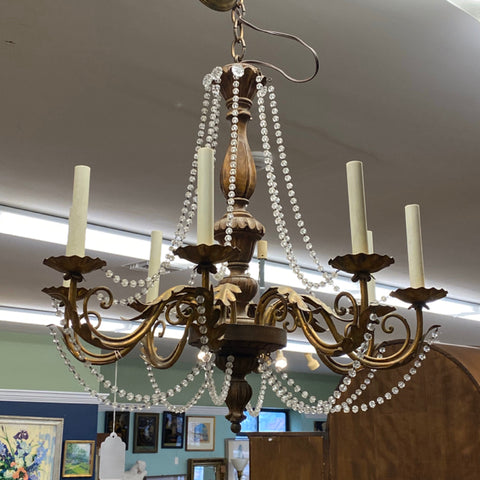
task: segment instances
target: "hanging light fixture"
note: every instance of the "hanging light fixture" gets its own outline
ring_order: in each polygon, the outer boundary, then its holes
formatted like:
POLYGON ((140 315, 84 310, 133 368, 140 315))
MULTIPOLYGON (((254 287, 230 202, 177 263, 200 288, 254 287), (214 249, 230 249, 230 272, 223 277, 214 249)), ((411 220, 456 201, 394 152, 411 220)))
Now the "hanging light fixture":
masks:
POLYGON ((275 363, 275 368, 278 370, 283 370, 287 367, 288 363, 286 358, 282 350, 278 350, 276 354, 275 363))
MULTIPOLYGON (((84 256, 84 236, 88 198, 89 171, 88 167, 77 167, 66 256, 46 258, 44 264, 64 274, 64 286, 43 289, 63 310, 64 320, 60 333, 69 352, 86 366, 114 396, 114 401, 100 397, 105 403, 132 410, 159 405, 180 413, 194 405, 207 389, 215 404, 227 403, 232 431, 239 433, 245 410, 258 416, 266 390, 269 384, 288 408, 309 413, 355 412, 369 407, 358 403, 358 393, 347 394, 352 379, 360 369, 369 369, 366 386, 376 371, 403 365, 416 356, 416 367, 420 365, 432 341, 436 331, 426 337, 423 326, 423 309, 427 303, 445 296, 445 291, 424 287, 419 211, 418 206, 407 206, 407 229, 411 287, 391 293, 415 309, 414 328, 393 307, 372 303, 367 287, 372 275, 394 263, 391 257, 369 252, 368 247, 362 164, 358 162, 347 163, 347 172, 353 252, 328 261, 332 268, 352 275, 352 281, 360 283, 360 302, 347 292, 338 293, 332 308, 314 296, 313 290, 335 282, 335 275, 323 268, 312 245, 294 190, 281 128, 275 88, 259 69, 261 65, 271 66, 295 82, 310 81, 318 71, 318 60, 313 49, 292 35, 260 29, 246 20, 243 0, 200 0, 214 10, 231 11, 234 25, 232 52, 234 63, 213 69, 202 81, 205 89, 196 148, 180 218, 166 261, 156 265, 144 281, 123 279, 107 268, 104 260, 84 256), (262 292, 256 304, 257 281, 249 276, 248 269, 256 245, 264 235, 264 226, 246 209, 256 186, 256 171, 247 136, 247 126, 256 97, 265 170, 275 225, 289 265, 305 287, 307 294, 299 293, 288 287, 271 287, 262 292), (301 331, 326 367, 346 376, 329 400, 318 400, 300 387, 284 372, 278 375, 269 355, 285 347, 288 333, 301 331), (314 54, 316 67, 313 76, 303 80, 293 79, 276 67, 259 61, 245 61, 244 26, 297 40, 314 54), (152 395, 134 394, 104 379, 97 367, 119 361, 140 344, 153 391, 152 395), (220 186, 226 201, 226 214, 214 224, 213 217, 213 162, 217 144, 221 97, 225 100, 230 128, 230 142, 220 173, 220 186), (101 331, 102 316, 88 305, 96 299, 104 310, 117 303, 128 305, 139 313, 131 319, 140 323, 133 333, 111 337, 101 331), (177 362, 187 343, 199 348, 203 358, 184 379, 170 389, 162 391, 155 379, 154 369, 169 369, 177 362), (201 285, 194 284, 175 286, 158 295, 158 277, 168 269, 175 255, 191 262, 201 279, 201 285), (291 209, 306 249, 323 279, 319 282, 310 281, 297 263, 286 222, 287 206, 291 209), (107 278, 126 287, 140 288, 139 292, 119 301, 107 287, 83 288, 79 286, 89 272, 103 269, 107 278), (391 335, 395 320, 403 327, 403 343, 386 357, 375 341, 376 328, 391 335), (163 335, 168 325, 182 326, 185 332, 170 355, 160 356, 154 341, 163 335), (172 404, 175 394, 188 387, 200 373, 204 374, 204 381, 186 406, 172 404), (262 380, 256 407, 251 406, 252 389, 245 378, 251 372, 260 373, 262 380), (195 213, 197 217, 197 245, 182 245, 195 213), (216 390, 212 374, 215 366, 225 373, 220 395, 216 390), (282 207, 278 189, 281 175, 285 182, 289 205, 282 207), (211 275, 223 277, 214 287, 211 283, 211 275), (274 146, 277 150, 279 166, 272 161, 274 146), (140 300, 148 291, 150 296, 143 304, 140 300), (131 402, 120 404, 116 395, 131 402)), ((81 384, 86 385, 64 351, 56 330, 52 327, 53 340, 69 368, 81 384)), ((391 390, 395 394, 412 377, 413 371, 391 390)), ((393 397, 389 391, 372 405, 393 397)), ((152 245, 152 256, 159 257, 158 249, 152 245)))
POLYGON ((315 359, 314 359, 312 354, 310 353, 305 353, 305 357, 307 361, 307 365, 310 370, 313 371, 319 368, 320 367, 320 363, 315 359))

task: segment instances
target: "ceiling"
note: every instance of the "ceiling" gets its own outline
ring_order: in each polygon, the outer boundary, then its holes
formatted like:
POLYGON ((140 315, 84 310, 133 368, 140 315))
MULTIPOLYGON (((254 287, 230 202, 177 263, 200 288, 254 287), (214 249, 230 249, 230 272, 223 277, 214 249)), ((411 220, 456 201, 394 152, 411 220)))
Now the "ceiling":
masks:
MULTIPOLYGON (((298 85, 266 71, 274 79, 289 160, 296 191, 315 248, 322 261, 350 251, 345 162, 360 159, 364 164, 369 229, 374 231, 375 251, 393 256, 397 263, 377 276, 380 282, 401 286, 408 285, 403 206, 408 203, 421 204, 427 286, 445 287, 451 297, 480 304, 480 257, 477 252, 480 230, 478 190, 480 141, 480 23, 444 0, 300 0, 295 2, 246 0, 247 18, 260 27, 298 34, 318 51, 321 72, 311 83, 298 85)), ((67 218, 69 212, 74 165, 83 163, 92 167, 89 222, 143 234, 159 228, 170 239, 177 223, 195 143, 203 89, 201 78, 215 66, 230 62, 231 25, 229 14, 211 11, 197 0, 83 0, 79 2, 68 0, 1 0, 0 9, 0 204, 67 218)), ((60 246, 0 234, 0 305, 49 310, 50 302, 40 289, 60 282, 57 275, 41 265, 42 258, 63 253, 60 246)), ((310 55, 292 42, 247 30, 247 57, 267 60, 300 77, 309 75, 313 67, 310 55)), ((258 190, 251 202, 251 210, 266 227, 270 258, 282 259, 261 174, 258 190)), ((479 324, 442 317, 447 326, 446 342, 480 345, 479 324)), ((117 272, 136 258, 104 256, 117 272)), ((249 140, 253 150, 261 149, 260 139, 252 127, 249 140)), ((224 214, 224 204, 219 194, 216 199, 216 217, 224 214)), ((308 258, 299 251, 300 262, 308 266, 308 258)), ((195 232, 187 239, 194 242, 195 232)))

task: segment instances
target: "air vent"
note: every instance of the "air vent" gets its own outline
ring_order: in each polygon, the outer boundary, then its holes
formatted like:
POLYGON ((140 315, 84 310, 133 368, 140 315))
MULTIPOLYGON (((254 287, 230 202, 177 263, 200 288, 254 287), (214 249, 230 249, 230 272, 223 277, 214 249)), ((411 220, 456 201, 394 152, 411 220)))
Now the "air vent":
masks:
MULTIPOLYGON (((122 266, 132 271, 143 272, 148 272, 149 262, 147 261, 143 261, 139 262, 137 262, 130 264, 126 264, 122 266)), ((181 268, 180 266, 173 265, 172 264, 168 270, 169 272, 180 271, 185 270, 185 268, 181 268)))

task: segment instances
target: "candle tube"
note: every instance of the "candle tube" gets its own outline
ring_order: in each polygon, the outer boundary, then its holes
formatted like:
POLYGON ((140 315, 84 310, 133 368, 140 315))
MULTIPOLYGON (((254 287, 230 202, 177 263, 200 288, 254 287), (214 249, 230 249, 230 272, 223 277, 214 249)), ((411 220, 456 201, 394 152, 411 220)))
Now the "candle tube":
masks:
MULTIPOLYGON (((369 304, 377 302, 376 301, 376 284, 375 280, 372 275, 371 280, 367 283, 367 287, 369 302, 369 304)), ((374 253, 373 238, 373 232, 369 230, 367 232, 368 250, 369 255, 374 253)))
POLYGON ((423 254, 421 230, 420 213, 419 205, 413 204, 405 207, 406 232, 407 236, 407 245, 410 283, 413 288, 425 287, 423 254))
POLYGON ((362 161, 351 161, 346 164, 348 192, 350 220, 352 251, 353 254, 368 252, 367 229, 365 198, 364 188, 363 169, 362 161))
POLYGON ((264 240, 261 240, 257 242, 257 258, 260 259, 267 259, 268 251, 268 242, 264 240))
POLYGON ((85 254, 85 240, 87 224, 88 201, 89 197, 90 171, 89 166, 77 165, 74 171, 74 180, 72 206, 70 210, 68 237, 66 249, 66 255, 71 256, 75 255, 83 257, 85 254))
POLYGON ((214 183, 214 153, 212 149, 207 147, 199 148, 198 155, 198 176, 197 199, 197 244, 203 244, 212 245, 214 242, 214 191, 213 187, 214 183))
MULTIPOLYGON (((148 276, 151 278, 159 271, 161 263, 161 253, 163 236, 161 231, 152 231, 151 236, 150 256, 148 272, 148 276)), ((159 287, 159 277, 150 287, 147 293, 146 298, 147 303, 151 302, 158 297, 159 287)))

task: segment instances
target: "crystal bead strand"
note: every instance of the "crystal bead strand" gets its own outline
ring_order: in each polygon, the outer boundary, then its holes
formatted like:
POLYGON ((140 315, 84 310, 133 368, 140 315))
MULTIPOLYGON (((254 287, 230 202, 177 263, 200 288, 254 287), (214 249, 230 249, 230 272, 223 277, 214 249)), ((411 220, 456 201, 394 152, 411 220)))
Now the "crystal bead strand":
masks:
POLYGON ((438 337, 438 329, 435 329, 425 341, 423 345, 422 351, 417 357, 413 364, 414 366, 409 369, 409 372, 404 374, 401 380, 398 381, 396 385, 392 387, 390 391, 388 391, 382 395, 378 396, 375 400, 371 400, 367 403, 363 403, 359 406, 358 404, 351 405, 350 409, 343 409, 344 413, 349 413, 350 410, 353 413, 357 413, 360 411, 364 412, 375 407, 377 405, 381 405, 387 400, 393 399, 393 395, 399 394, 401 390, 405 388, 407 384, 417 372, 422 365, 422 363, 426 359, 426 355, 431 349, 431 345, 435 342, 438 337))
MULTIPOLYGON (((53 338, 53 343, 55 344, 58 351, 65 364, 74 377, 84 389, 88 393, 102 403, 106 405, 112 405, 112 401, 103 394, 100 393, 88 386, 87 382, 82 378, 70 361, 61 346, 60 342, 57 338, 57 333, 54 325, 49 325, 50 333, 53 338)), ((120 409, 133 411, 137 409, 140 410, 147 406, 142 404, 140 405, 118 404, 115 407, 120 409)), ((85 362, 85 367, 90 368, 89 362, 85 362)))
MULTIPOLYGON (((158 405, 163 405, 170 409, 183 409, 181 413, 198 402, 205 390, 205 384, 201 385, 198 391, 190 401, 184 406, 180 407, 172 405, 166 398, 171 397, 183 389, 178 385, 166 392, 157 391, 150 397, 149 395, 135 394, 131 392, 127 393, 125 389, 120 389, 109 380, 105 380, 104 376, 88 361, 83 364, 97 380, 108 390, 113 394, 118 394, 121 398, 126 397, 128 401, 144 402, 135 404, 128 403, 115 405, 124 410, 141 410, 158 405)), ((82 377, 78 373, 67 357, 58 339, 54 326, 50 326, 50 333, 53 337, 53 341, 60 355, 76 380, 83 386, 86 391, 97 398, 99 402, 108 405, 113 405, 111 401, 102 394, 90 388, 82 377)), ((184 386, 193 381, 197 373, 195 366, 191 373, 180 383, 184 386)), ((76 342, 71 331, 66 331, 74 345, 75 349, 79 354, 79 358, 85 357, 80 352, 80 348, 76 342)))
POLYGON ((251 402, 248 402, 246 409, 250 416, 255 417, 259 415, 263 405, 268 379, 272 373, 267 367, 266 362, 259 358, 259 370, 261 373, 261 383, 257 400, 256 406, 254 407, 251 406, 251 402))
POLYGON ((280 381, 274 371, 274 367, 271 368, 272 373, 267 383, 272 387, 272 390, 287 407, 292 409, 301 413, 324 413, 326 409, 328 411, 333 397, 330 398, 329 401, 317 400, 317 398, 299 385, 292 378, 291 379, 285 371, 280 374, 281 379, 280 381), (301 398, 297 398, 294 393, 300 393, 301 398), (293 393, 289 389, 289 388, 293 389, 293 393), (282 383, 285 382, 286 386, 282 383))
POLYGON ((223 405, 227 397, 229 390, 231 382, 231 377, 233 370, 234 355, 231 355, 227 357, 226 367, 223 382, 220 394, 221 395, 217 394, 214 380, 213 375, 213 362, 208 362, 208 368, 206 368, 205 373, 206 384, 209 391, 210 396, 212 400, 215 405, 223 405))
POLYGON ((198 390, 192 398, 184 405, 173 405, 168 399, 179 393, 191 383, 192 383, 199 374, 201 369, 198 363, 187 375, 185 378, 174 387, 164 392, 161 391, 158 384, 155 379, 153 372, 153 368, 145 361, 148 378, 154 391, 152 398, 154 401, 154 405, 164 405, 169 411, 173 411, 175 413, 183 413, 196 404, 204 394, 206 387, 205 381, 201 384, 198 390))
POLYGON ((232 67, 233 81, 231 112, 230 147, 230 161, 229 180, 227 204, 227 217, 224 244, 229 247, 231 244, 233 230, 232 228, 234 216, 235 192, 236 186, 237 164, 238 138, 239 90, 240 83, 239 80, 244 74, 244 68, 239 64, 237 64, 232 67))
MULTIPOLYGON (((234 80, 232 86, 232 101, 231 110, 230 147, 230 159, 229 182, 227 198, 227 208, 226 206, 227 217, 224 241, 224 246, 231 246, 231 243, 233 230, 232 226, 234 217, 233 213, 234 209, 237 167, 238 137, 239 91, 240 82, 239 80, 244 74, 244 69, 241 64, 237 64, 232 67, 232 72, 234 80)), ((214 277, 218 282, 226 276, 227 268, 227 263, 222 263, 221 267, 214 277)))
MULTIPOLYGON (((204 143, 215 151, 217 143, 220 114, 220 88, 219 84, 222 73, 221 67, 215 67, 212 72, 204 77, 203 84, 205 89, 196 144, 194 157, 180 217, 165 260, 158 271, 153 276, 138 280, 130 280, 126 278, 122 278, 110 269, 105 270, 105 276, 123 287, 141 288, 140 292, 119 300, 114 299, 114 304, 128 305, 141 298, 158 279, 161 275, 166 273, 174 259, 173 251, 181 246, 189 230, 196 212, 196 205, 195 184, 197 176, 197 169, 198 151, 204 143), (208 119, 208 130, 206 124, 208 119)), ((189 284, 192 284, 192 278, 196 274, 192 274, 189 284)))
MULTIPOLYGON (((351 383, 351 379, 355 377, 361 366, 360 361, 355 360, 348 372, 337 389, 332 394, 327 401, 319 400, 316 405, 309 405, 304 402, 307 398, 311 404, 315 404, 316 398, 290 378, 286 372, 281 373, 281 379, 287 382, 287 387, 283 386, 281 381, 274 375, 271 381, 272 389, 286 405, 292 408, 301 408, 297 411, 302 411, 310 413, 332 413, 339 410, 336 402, 347 389, 351 383), (294 393, 301 393, 301 396, 304 400, 295 397, 294 393), (293 393, 288 391, 288 387, 293 388, 293 393)), ((374 330, 377 317, 372 314, 371 320, 367 326, 368 331, 365 335, 365 339, 356 352, 359 357, 363 356, 368 347, 368 343, 371 339, 374 330)), ((369 378, 365 380, 365 388, 370 382, 372 373, 369 371, 369 378)))
MULTIPOLYGON (((333 279, 337 273, 328 273, 319 262, 317 254, 310 241, 293 188, 286 158, 285 148, 280 127, 277 104, 273 85, 266 87, 262 85, 263 76, 257 76, 257 99, 264 156, 265 169, 274 219, 279 238, 288 260, 291 269, 309 292, 313 289, 324 287, 328 284, 334 284, 333 279), (291 206, 306 248, 316 267, 324 277, 324 281, 314 282, 308 280, 302 271, 294 254, 280 199, 273 165, 265 103, 265 95, 269 93, 270 106, 272 113, 272 119, 274 123, 275 135, 284 175, 291 206)), ((339 290, 338 286, 334 286, 335 291, 339 290)))

